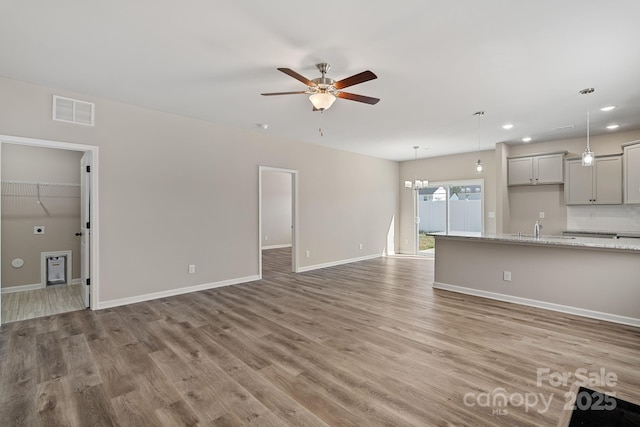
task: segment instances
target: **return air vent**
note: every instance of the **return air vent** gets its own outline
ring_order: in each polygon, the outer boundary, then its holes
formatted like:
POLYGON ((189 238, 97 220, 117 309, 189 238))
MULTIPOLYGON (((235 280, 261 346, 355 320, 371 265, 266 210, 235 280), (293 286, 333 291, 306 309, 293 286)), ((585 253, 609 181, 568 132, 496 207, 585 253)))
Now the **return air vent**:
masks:
POLYGON ((53 95, 53 120, 85 125, 92 126, 94 125, 95 104, 87 102, 59 96, 53 95))
POLYGON ((572 129, 576 128, 575 127, 575 125, 571 124, 572 125, 568 125, 557 127, 552 129, 552 131, 564 131, 572 129))

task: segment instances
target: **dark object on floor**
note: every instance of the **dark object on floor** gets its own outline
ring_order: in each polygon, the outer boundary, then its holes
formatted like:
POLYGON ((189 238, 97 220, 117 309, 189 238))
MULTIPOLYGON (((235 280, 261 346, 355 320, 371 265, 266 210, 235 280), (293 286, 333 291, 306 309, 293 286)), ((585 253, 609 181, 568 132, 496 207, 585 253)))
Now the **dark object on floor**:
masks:
POLYGON ((640 406, 581 386, 576 396, 576 400, 569 426, 570 427, 640 427, 640 406))

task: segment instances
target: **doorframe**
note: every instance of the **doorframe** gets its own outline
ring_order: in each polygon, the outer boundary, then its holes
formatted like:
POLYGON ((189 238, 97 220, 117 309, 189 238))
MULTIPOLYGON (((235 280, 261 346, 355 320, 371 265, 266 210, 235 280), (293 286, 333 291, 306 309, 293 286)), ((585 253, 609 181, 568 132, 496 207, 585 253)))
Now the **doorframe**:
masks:
MULTIPOLYGON (((485 220, 484 216, 485 202, 485 178, 474 178, 476 179, 453 180, 435 181, 433 182, 429 181, 428 187, 447 187, 447 195, 445 211, 446 213, 446 233, 449 233, 450 219, 449 200, 451 187, 459 185, 481 185, 482 189, 481 194, 481 201, 480 205, 481 215, 481 223, 480 221, 481 232, 484 232, 485 228, 485 220)), ((414 231, 415 247, 415 254, 419 256, 419 224, 417 218, 414 231)), ((416 194, 414 198, 414 211, 418 219, 420 212, 419 205, 419 191, 416 191, 416 194)))
POLYGON ((299 269, 297 252, 298 244, 298 172, 297 170, 266 166, 259 165, 258 201, 258 256, 259 278, 262 279, 262 204, 263 172, 277 172, 286 173, 291 175, 292 195, 291 207, 292 211, 292 272, 298 273, 299 269))
POLYGON ((0 135, 0 146, 3 144, 9 144, 68 150, 72 151, 91 152, 91 168, 92 178, 90 181, 90 220, 91 226, 90 259, 89 268, 91 281, 90 286, 90 310, 96 310, 98 306, 99 296, 99 235, 98 208, 99 204, 98 183, 99 170, 98 163, 98 157, 99 147, 90 145, 72 143, 68 142, 22 137, 7 135, 0 135))

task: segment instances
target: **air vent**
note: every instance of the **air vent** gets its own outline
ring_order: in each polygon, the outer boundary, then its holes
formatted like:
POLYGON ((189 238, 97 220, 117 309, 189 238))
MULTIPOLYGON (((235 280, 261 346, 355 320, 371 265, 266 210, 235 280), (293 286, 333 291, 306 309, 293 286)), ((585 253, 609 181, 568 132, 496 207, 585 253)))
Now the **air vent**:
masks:
POLYGON ((95 104, 87 102, 59 96, 53 95, 53 120, 85 125, 92 126, 94 125, 94 116, 95 104))
POLYGON ((554 131, 564 131, 572 129, 576 128, 575 127, 575 125, 571 124, 572 125, 567 125, 558 127, 551 129, 554 131))

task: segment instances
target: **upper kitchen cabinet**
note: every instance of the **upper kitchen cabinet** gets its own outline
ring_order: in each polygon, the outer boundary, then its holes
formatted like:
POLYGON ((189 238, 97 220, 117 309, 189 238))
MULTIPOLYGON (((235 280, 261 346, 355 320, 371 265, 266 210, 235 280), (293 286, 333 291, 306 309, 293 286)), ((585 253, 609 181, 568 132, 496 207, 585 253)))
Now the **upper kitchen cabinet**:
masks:
POLYGON ((622 145, 623 151, 623 170, 624 204, 640 204, 640 141, 634 141, 622 145))
POLYGON ((508 157, 508 186, 529 185, 554 184, 562 184, 564 177, 563 169, 565 152, 550 153, 513 157, 508 157))
POLYGON ((565 172, 566 172, 564 189, 566 205, 617 204, 622 204, 622 155, 612 155, 610 156, 596 156, 593 166, 582 166, 582 159, 567 159, 565 172))

